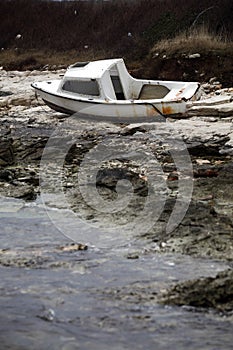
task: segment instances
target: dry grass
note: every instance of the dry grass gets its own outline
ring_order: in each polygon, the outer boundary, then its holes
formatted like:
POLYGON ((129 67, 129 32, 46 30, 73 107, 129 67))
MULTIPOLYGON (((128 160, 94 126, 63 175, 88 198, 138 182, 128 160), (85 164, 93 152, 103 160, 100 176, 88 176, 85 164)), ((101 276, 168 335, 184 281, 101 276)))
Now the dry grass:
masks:
POLYGON ((14 70, 15 69, 19 70, 32 69, 43 69, 47 66, 50 68, 57 67, 55 68, 63 67, 65 68, 69 65, 79 61, 87 61, 97 59, 102 59, 107 57, 106 52, 100 51, 87 50, 86 52, 73 50, 64 51, 60 52, 56 51, 32 50, 20 50, 8 49, 0 52, 0 61, 2 66, 6 69, 14 70))
POLYGON ((233 51, 233 42, 228 40, 220 35, 212 34, 206 27, 202 26, 197 29, 193 30, 189 30, 179 34, 171 39, 164 39, 155 44, 152 50, 152 55, 159 53, 165 53, 170 56, 178 55, 182 54, 203 53, 207 54, 211 52, 220 52, 225 53, 233 51))

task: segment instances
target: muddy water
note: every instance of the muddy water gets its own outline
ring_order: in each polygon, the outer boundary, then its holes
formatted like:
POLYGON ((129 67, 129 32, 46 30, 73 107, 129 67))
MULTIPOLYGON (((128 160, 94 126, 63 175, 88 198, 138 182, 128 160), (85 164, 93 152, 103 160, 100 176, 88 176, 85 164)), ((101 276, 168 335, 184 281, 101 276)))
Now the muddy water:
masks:
MULTIPOLYGON (((61 250, 61 247, 69 246, 71 241, 56 228, 49 218, 47 213, 41 204, 27 203, 20 200, 2 198, 0 204, 1 235, 0 240, 1 253, 0 268, 1 278, 0 291, 0 339, 1 349, 61 349, 65 350, 83 349, 103 350, 138 349, 193 349, 232 349, 232 319, 210 312, 182 307, 160 306, 155 297, 174 282, 205 276, 214 276, 218 272, 227 268, 227 263, 178 255, 166 255, 160 253, 145 241, 132 238, 131 242, 124 245, 120 239, 119 244, 103 248, 91 245, 84 251, 61 250), (132 252, 136 251, 144 252, 139 257, 132 252)), ((57 215, 70 226, 69 215, 57 209, 57 215)), ((108 238, 103 236, 103 242, 108 238)))

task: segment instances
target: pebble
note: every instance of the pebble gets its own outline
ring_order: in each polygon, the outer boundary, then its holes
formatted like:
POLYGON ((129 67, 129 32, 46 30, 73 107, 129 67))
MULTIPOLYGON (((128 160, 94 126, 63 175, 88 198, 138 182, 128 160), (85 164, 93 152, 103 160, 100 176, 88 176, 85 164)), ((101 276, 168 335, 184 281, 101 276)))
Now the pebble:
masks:
POLYGON ((58 249, 65 252, 69 252, 80 251, 87 250, 89 246, 78 243, 72 243, 67 245, 59 247, 58 248, 58 249))
POLYGON ((40 314, 37 317, 41 319, 46 321, 51 322, 54 320, 55 316, 55 311, 52 309, 50 308, 44 311, 40 314))
POLYGON ((191 54, 187 57, 190 59, 200 58, 202 56, 198 53, 194 53, 196 54, 191 54))

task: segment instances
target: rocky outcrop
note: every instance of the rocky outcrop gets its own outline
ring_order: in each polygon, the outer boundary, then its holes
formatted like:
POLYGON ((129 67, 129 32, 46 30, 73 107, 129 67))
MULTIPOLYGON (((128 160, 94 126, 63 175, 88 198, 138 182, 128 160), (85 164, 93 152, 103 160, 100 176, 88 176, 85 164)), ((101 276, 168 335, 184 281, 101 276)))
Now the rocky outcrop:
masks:
POLYGON ((233 270, 229 268, 229 270, 221 272, 215 277, 211 277, 199 279, 188 281, 178 284, 173 288, 169 290, 160 297, 160 302, 165 304, 176 305, 183 305, 192 307, 205 308, 212 308, 225 313, 233 311, 233 270))

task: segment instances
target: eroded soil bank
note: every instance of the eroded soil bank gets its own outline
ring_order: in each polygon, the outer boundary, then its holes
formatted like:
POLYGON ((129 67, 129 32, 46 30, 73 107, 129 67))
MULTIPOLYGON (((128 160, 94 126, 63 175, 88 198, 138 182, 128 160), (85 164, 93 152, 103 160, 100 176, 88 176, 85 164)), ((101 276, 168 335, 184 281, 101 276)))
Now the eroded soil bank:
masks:
MULTIPOLYGON (((182 119, 168 119, 166 123, 130 124, 118 124, 98 123, 76 120, 50 110, 34 94, 30 86, 33 81, 56 78, 65 71, 7 71, 1 70, 0 109, 0 195, 33 201, 39 198, 41 193, 40 174, 42 168, 41 157, 49 139, 53 141, 50 147, 50 163, 46 162, 46 179, 52 179, 46 183, 48 192, 55 194, 56 178, 60 177, 58 163, 61 145, 67 144, 68 153, 62 155, 64 162, 62 173, 62 189, 70 208, 87 222, 101 228, 116 228, 122 225, 122 230, 139 215, 140 221, 149 228, 143 233, 135 227, 135 235, 145 242, 146 249, 136 249, 129 254, 128 259, 140 259, 148 254, 179 253, 196 257, 216 259, 226 261, 231 268, 233 257, 233 224, 232 220, 233 208, 233 127, 233 88, 222 89, 216 81, 204 85, 202 99, 195 103, 190 103, 186 117, 182 119), (96 182, 98 195, 111 206, 117 198, 115 194, 128 191, 127 183, 132 182, 134 196, 125 209, 112 211, 101 210, 92 203, 87 202, 77 175, 80 169, 87 174, 91 168, 96 170, 97 178, 96 182), (157 179, 152 190, 155 199, 150 202, 156 213, 162 212, 155 220, 147 210, 144 216, 140 217, 150 192, 150 179, 157 179), (187 209, 182 217, 176 212, 175 229, 169 231, 167 225, 177 203, 187 202, 187 209), (117 182, 124 179, 129 182, 121 184, 121 188, 117 186, 117 182)), ((212 278, 199 279, 177 284, 157 298, 164 303, 195 306, 207 308, 211 307, 223 311, 232 312, 233 282, 232 268, 212 278)), ((27 263, 24 250, 16 254, 10 250, 2 250, 0 263, 4 266, 8 266, 27 263)), ((55 197, 47 202, 47 206, 66 209, 66 204, 55 197)), ((85 241, 83 246, 76 246, 77 250, 85 246, 85 241)))

